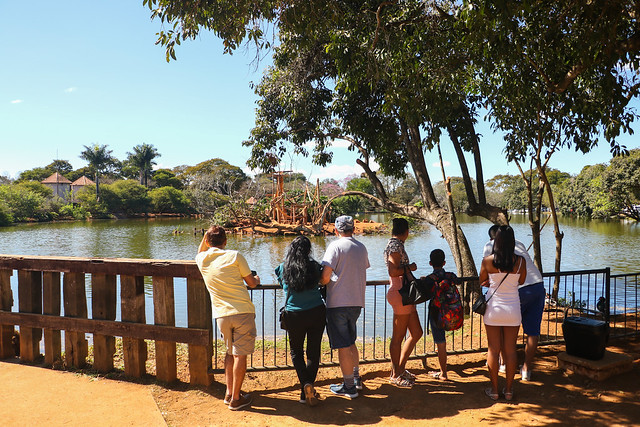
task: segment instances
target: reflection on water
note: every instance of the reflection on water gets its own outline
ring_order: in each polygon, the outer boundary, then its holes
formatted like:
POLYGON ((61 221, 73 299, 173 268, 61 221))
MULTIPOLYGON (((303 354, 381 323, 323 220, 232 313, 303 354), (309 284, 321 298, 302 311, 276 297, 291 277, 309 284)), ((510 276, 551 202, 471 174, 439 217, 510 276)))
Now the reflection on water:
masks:
MULTIPOLYGON (((104 220, 20 225, 0 228, 0 253, 22 255, 171 259, 193 259, 202 235, 193 232, 209 226, 204 220, 158 218, 160 219, 104 220)), ((614 274, 639 271, 640 262, 640 226, 634 223, 614 221, 609 222, 562 218, 561 229, 565 234, 563 245, 562 270, 594 269, 609 266, 614 274)), ((260 274, 263 283, 275 283, 274 269, 282 260, 291 237, 267 237, 229 236, 228 248, 238 250, 244 254, 252 268, 260 274)), ((439 248, 444 250, 448 261, 447 268, 456 271, 448 245, 435 228, 428 226, 423 230, 413 232, 405 244, 411 260, 417 263, 420 276, 430 273, 428 257, 431 250, 439 248)), ((483 247, 488 239, 487 230, 491 224, 483 219, 460 215, 458 219, 479 266, 483 247)), ((389 235, 357 236, 368 248, 371 267, 367 275, 369 280, 387 279, 382 253, 389 235)), ((553 269, 555 250, 553 228, 550 222, 542 232, 543 268, 549 271, 553 269)), ((518 239, 528 246, 531 242, 531 234, 525 215, 513 215, 511 223, 518 239)), ((175 279, 176 316, 184 316, 186 301, 186 280, 175 279)), ((336 237, 311 237, 314 257, 320 261, 328 243, 336 237)), ((17 308, 17 279, 15 274, 11 279, 14 290, 14 303, 17 308)), ((145 278, 146 293, 151 296, 151 278, 145 278)), ((148 321, 153 322, 153 310, 147 306, 148 321)), ((378 215, 375 220, 389 222, 389 216, 378 215)), ((186 325, 186 318, 176 318, 177 325, 186 325)))

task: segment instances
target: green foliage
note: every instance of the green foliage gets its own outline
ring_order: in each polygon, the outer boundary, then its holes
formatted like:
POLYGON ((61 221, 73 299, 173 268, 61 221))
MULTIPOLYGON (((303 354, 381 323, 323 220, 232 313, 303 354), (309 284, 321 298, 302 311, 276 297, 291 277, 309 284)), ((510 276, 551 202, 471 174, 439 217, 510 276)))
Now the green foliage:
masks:
POLYGON ((14 219, 9 207, 8 206, 4 200, 0 200, 0 226, 5 226, 9 225, 13 223, 14 219))
POLYGON ((17 187, 20 187, 37 194, 44 198, 51 198, 53 195, 53 190, 50 188, 39 182, 33 181, 27 181, 16 184, 17 187))
POLYGON ((420 194, 417 182, 413 176, 409 175, 402 180, 400 184, 393 189, 391 193, 391 200, 395 201, 402 204, 408 205, 412 205, 420 199, 420 194))
POLYGON ((50 169, 41 167, 37 167, 30 170, 24 171, 19 174, 17 181, 20 182, 33 181, 40 182, 47 178, 53 173, 50 169))
POLYGON ((80 220, 85 219, 91 216, 90 212, 84 207, 80 205, 67 204, 60 207, 59 213, 61 217, 69 217, 80 220))
POLYGON ((95 186, 87 186, 76 193, 75 197, 82 209, 89 213, 90 217, 95 218, 110 218, 112 216, 105 202, 100 200, 97 200, 95 194, 96 189, 95 186))
POLYGON ((177 177, 175 173, 168 169, 159 169, 154 171, 152 177, 158 187, 165 187, 169 186, 180 190, 183 188, 183 184, 181 180, 177 177))
POLYGON ((55 160, 44 168, 51 171, 50 175, 56 172, 64 176, 69 179, 68 175, 73 171, 73 167, 68 161, 64 160, 55 160))
POLYGON ((0 188, 0 202, 6 206, 8 214, 12 216, 14 221, 19 222, 31 219, 44 219, 45 213, 43 209, 45 198, 41 195, 31 190, 27 186, 21 185, 2 185, 0 188))
POLYGON ((621 211, 626 212, 627 215, 637 220, 640 220, 640 213, 634 209, 634 205, 640 205, 640 149, 635 149, 630 151, 628 156, 621 156, 615 157, 611 160, 602 177, 602 186, 608 190, 609 198, 617 213, 621 211))
POLYGON ((103 190, 102 197, 109 212, 120 213, 124 213, 128 215, 135 214, 144 213, 148 211, 150 200, 145 187, 131 180, 121 180, 114 183, 103 186, 103 190))
POLYGON ((239 189, 248 178, 241 168, 231 165, 226 161, 219 158, 216 158, 199 163, 195 166, 189 167, 184 172, 183 179, 190 183, 191 187, 201 191, 214 191, 220 194, 228 196, 239 189))
POLYGON ((149 191, 148 193, 153 211, 159 213, 167 213, 171 212, 176 213, 187 213, 190 208, 190 202, 183 192, 171 186, 164 186, 149 191))
POLYGON ((160 156, 156 148, 149 144, 144 143, 133 147, 133 152, 128 152, 128 162, 134 167, 138 169, 140 178, 140 184, 148 187, 148 178, 152 171, 154 165, 156 165, 155 158, 160 156))
POLYGON ((119 162, 111 156, 112 150, 107 150, 107 145, 101 145, 95 144, 92 146, 84 146, 85 150, 81 152, 80 157, 89 163, 89 168, 94 172, 94 180, 96 184, 96 199, 100 199, 100 194, 99 177, 101 173, 104 173, 115 168, 119 162))

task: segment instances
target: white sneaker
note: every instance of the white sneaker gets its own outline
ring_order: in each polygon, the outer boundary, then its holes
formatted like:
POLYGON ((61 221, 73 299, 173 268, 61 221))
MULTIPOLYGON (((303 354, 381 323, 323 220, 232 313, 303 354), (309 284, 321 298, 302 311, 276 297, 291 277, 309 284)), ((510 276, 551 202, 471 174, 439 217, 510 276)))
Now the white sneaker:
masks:
POLYGON ((506 373, 506 365, 502 364, 500 364, 499 367, 499 372, 502 373, 506 373))
POLYGON ((521 377, 521 381, 526 382, 531 381, 531 371, 525 371, 522 367, 520 371, 521 377))

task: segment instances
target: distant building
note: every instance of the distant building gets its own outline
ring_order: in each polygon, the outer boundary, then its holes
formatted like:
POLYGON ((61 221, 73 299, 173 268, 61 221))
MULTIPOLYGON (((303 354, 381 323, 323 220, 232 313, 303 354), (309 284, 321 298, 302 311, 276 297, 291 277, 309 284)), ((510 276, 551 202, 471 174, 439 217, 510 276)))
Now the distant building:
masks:
POLYGON ((95 185, 95 182, 85 176, 82 176, 70 184, 71 188, 71 192, 72 200, 73 203, 77 203, 75 197, 76 193, 86 186, 95 185))
POLYGON ((44 185, 52 189, 53 195, 61 198, 66 200, 71 190, 72 182, 57 172, 40 182, 44 185))

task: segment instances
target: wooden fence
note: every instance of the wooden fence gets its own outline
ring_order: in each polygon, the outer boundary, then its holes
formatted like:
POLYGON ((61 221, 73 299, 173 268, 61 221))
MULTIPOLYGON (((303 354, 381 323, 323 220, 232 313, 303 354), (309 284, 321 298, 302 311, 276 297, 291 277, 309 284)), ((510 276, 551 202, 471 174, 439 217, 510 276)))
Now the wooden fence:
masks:
POLYGON ((115 337, 122 337, 125 375, 140 377, 146 373, 147 347, 145 340, 155 340, 156 376, 159 381, 171 382, 177 378, 176 343, 188 343, 190 383, 207 386, 211 383, 212 339, 212 320, 210 298, 198 269, 193 261, 165 261, 161 260, 20 256, 0 255, 0 359, 14 356, 12 338, 15 324, 20 326, 20 359, 26 362, 35 362, 41 357, 40 342, 44 335, 44 360, 47 365, 62 359, 62 331, 64 331, 64 361, 67 366, 84 367, 88 353, 88 344, 85 333, 93 334, 94 369, 106 373, 114 368, 115 337), (187 328, 175 327, 174 278, 187 278, 187 328), (144 285, 144 276, 152 278, 154 325, 146 324, 144 285), (10 279, 15 269, 18 277, 18 312, 12 312, 13 298, 10 279), (86 274, 90 274, 91 318, 88 318, 87 289, 86 274), (118 280, 119 278, 121 319, 116 321, 118 280))

